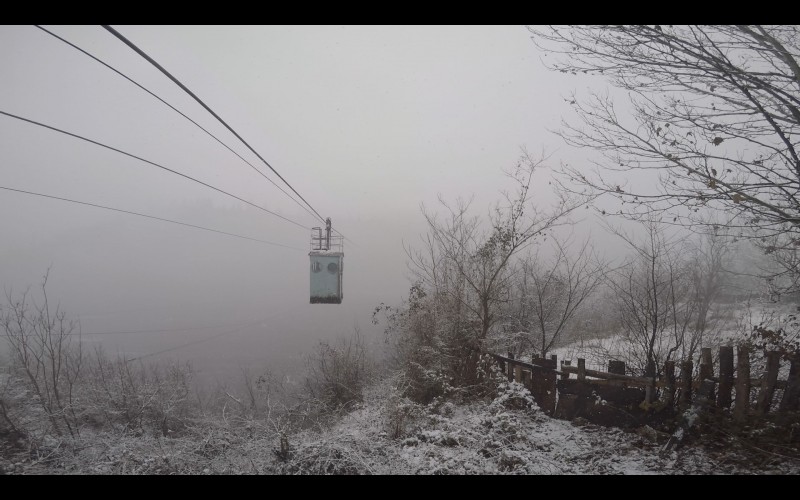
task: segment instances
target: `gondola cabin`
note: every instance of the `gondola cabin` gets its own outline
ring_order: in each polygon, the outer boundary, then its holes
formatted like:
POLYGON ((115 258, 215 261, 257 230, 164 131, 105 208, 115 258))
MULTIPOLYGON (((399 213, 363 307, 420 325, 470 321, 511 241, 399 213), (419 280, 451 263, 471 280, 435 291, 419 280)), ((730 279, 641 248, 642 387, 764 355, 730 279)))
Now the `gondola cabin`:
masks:
POLYGON ((331 236, 330 218, 328 219, 324 234, 322 228, 312 228, 310 259, 310 304, 341 304, 343 297, 342 287, 343 267, 343 253, 342 236, 331 236))

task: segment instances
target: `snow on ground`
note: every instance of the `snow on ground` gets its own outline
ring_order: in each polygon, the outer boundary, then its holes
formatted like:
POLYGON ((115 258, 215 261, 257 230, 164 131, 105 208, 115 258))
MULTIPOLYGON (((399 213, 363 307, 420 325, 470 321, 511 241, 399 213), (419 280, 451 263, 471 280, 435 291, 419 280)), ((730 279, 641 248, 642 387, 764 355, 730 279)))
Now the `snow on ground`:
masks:
POLYGON ((41 449, 37 459, 26 457, 22 450, 0 454, 0 473, 25 474, 415 474, 800 474, 800 460, 781 457, 774 453, 754 453, 739 442, 714 439, 702 446, 695 443, 679 447, 663 458, 659 454, 664 436, 647 427, 634 432, 548 418, 539 411, 526 389, 516 383, 504 383, 496 399, 461 404, 445 401, 426 406, 416 405, 399 396, 389 379, 368 388, 362 405, 329 426, 288 434, 289 457, 279 457, 280 441, 268 422, 256 421, 232 427, 226 422, 213 420, 198 424, 179 437, 101 433, 94 436, 84 433, 78 446, 66 447, 51 442, 52 450, 41 449))
MULTIPOLYGON (((767 300, 753 299, 745 302, 730 304, 716 304, 709 316, 708 330, 704 335, 704 339, 700 347, 712 347, 716 356, 716 347, 722 345, 735 345, 739 342, 748 338, 754 327, 760 325, 770 329, 787 328, 791 329, 792 318, 800 315, 800 306, 794 302, 771 302, 767 300)), ((585 358, 586 368, 606 372, 608 359, 626 360, 630 367, 630 343, 626 341, 622 332, 608 333, 604 335, 572 339, 548 352, 548 356, 555 354, 559 361, 568 360, 575 366, 577 358, 585 358)), ((656 348, 665 352, 671 345, 666 340, 662 345, 657 344, 656 348)), ((693 361, 698 364, 699 349, 693 361)))
POLYGON ((426 412, 406 423, 403 435, 392 440, 387 431, 387 413, 397 412, 396 406, 387 412, 387 388, 375 387, 363 407, 349 414, 335 427, 321 433, 306 433, 294 448, 293 458, 286 466, 286 472, 301 473, 447 474, 744 474, 760 473, 800 474, 800 462, 769 463, 760 468, 731 448, 713 451, 698 447, 682 447, 663 457, 659 456, 658 433, 649 428, 631 432, 553 419, 542 414, 531 400, 529 393, 518 384, 512 382, 492 403, 478 402, 462 406, 446 403, 437 410, 426 412))

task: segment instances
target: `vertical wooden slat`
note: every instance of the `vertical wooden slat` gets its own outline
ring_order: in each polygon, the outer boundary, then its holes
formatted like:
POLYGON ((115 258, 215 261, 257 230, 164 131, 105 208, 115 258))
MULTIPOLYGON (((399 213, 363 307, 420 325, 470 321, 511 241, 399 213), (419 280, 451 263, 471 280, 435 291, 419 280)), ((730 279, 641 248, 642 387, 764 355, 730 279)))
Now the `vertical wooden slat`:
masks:
MULTIPOLYGON (((514 367, 513 363, 509 362, 508 365, 508 369, 507 373, 508 381, 513 381, 514 377, 514 367)), ((507 357, 513 361, 514 357, 513 353, 509 351, 507 357)))
POLYGON ((532 377, 533 380, 531 393, 539 406, 547 415, 551 415, 555 412, 557 397, 557 377, 555 371, 556 367, 556 361, 551 359, 538 358, 533 361, 537 367, 534 367, 532 377))
POLYGON ((711 348, 701 348, 701 362, 699 370, 700 380, 709 379, 713 377, 713 361, 712 352, 711 348))
POLYGON ((767 353, 767 363, 760 390, 758 395, 756 407, 756 412, 761 415, 766 414, 769 410, 777 381, 780 358, 780 352, 776 351, 771 351, 767 353))
POLYGON ((681 363, 680 382, 680 390, 679 407, 682 411, 689 407, 692 401, 692 381, 693 363, 690 359, 681 363))
POLYGON ((676 387, 675 372, 675 363, 673 360, 665 361, 663 378, 664 382, 664 402, 667 407, 672 407, 674 403, 674 399, 676 387))
POLYGON ((655 392, 656 394, 654 383, 649 383, 645 388, 645 405, 649 405, 652 404, 655 398, 655 392))
POLYGON ((520 383, 524 382, 523 381, 523 375, 522 366, 517 364, 514 368, 514 380, 520 383))
POLYGON ((719 373, 719 384, 717 402, 717 407, 728 409, 731 407, 732 398, 731 393, 733 387, 734 377, 733 346, 721 346, 719 349, 719 358, 720 362, 719 373))
POLYGON ((800 356, 795 355, 790 358, 790 369, 787 381, 787 385, 785 390, 779 407, 779 411, 796 411, 800 407, 799 403, 800 397, 800 356))
POLYGON ((738 346, 737 350, 736 389, 736 393, 734 411, 734 419, 738 422, 744 421, 748 413, 750 402, 750 374, 749 349, 745 346, 738 346))
POLYGON ((645 388, 645 406, 649 405, 653 402, 655 395, 655 379, 657 370, 656 368, 656 364, 654 360, 650 360, 647 364, 645 370, 645 377, 650 378, 650 382, 645 388))
POLYGON ((584 382, 586 378, 585 367, 585 359, 583 358, 578 358, 578 370, 577 377, 580 382, 584 382))
POLYGON ((557 368, 557 358, 552 355, 550 360, 543 360, 543 365, 551 369, 542 370, 540 374, 543 380, 543 383, 546 388, 545 393, 542 398, 543 404, 542 406, 547 415, 553 415, 556 407, 557 399, 557 377, 554 370, 557 368))
POLYGON ((714 374, 713 367, 713 358, 711 348, 701 348, 701 360, 699 368, 699 372, 700 386, 704 388, 703 395, 706 405, 715 401, 714 388, 714 384, 711 380, 714 374))
MULTIPOLYGON (((565 366, 571 366, 571 360, 562 360, 562 367, 565 366)), ((569 373, 562 373, 561 377, 563 381, 564 380, 569 379, 570 375, 569 373)))

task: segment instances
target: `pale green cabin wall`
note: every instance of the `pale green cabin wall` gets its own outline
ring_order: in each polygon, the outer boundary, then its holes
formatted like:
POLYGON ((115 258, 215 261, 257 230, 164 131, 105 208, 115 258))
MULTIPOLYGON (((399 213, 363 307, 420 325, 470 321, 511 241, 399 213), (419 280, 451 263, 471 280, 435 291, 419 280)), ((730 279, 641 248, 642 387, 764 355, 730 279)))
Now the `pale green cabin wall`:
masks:
POLYGON ((311 303, 340 303, 343 297, 342 290, 343 260, 343 254, 338 252, 310 252, 310 291, 311 303), (335 264, 335 269, 330 269, 331 264, 335 264))

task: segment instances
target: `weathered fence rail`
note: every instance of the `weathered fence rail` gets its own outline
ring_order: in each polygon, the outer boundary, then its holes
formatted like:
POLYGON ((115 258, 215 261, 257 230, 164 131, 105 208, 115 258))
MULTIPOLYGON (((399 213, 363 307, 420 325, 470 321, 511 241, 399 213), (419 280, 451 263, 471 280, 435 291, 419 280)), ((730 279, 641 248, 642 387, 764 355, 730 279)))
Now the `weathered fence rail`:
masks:
POLYGON ((598 400, 614 405, 637 406, 643 410, 671 408, 683 410, 694 404, 729 411, 733 406, 732 417, 740 421, 749 415, 763 415, 772 410, 780 412, 800 410, 800 361, 796 356, 789 359, 789 374, 787 380, 779 380, 781 354, 775 350, 767 353, 764 372, 761 377, 751 378, 750 354, 747 348, 739 346, 734 360, 734 349, 730 346, 719 347, 717 368, 710 348, 701 349, 697 376, 694 372, 694 364, 690 359, 677 364, 675 360, 667 361, 658 375, 644 377, 625 374, 625 363, 618 360, 609 360, 608 371, 587 369, 585 359, 578 357, 576 366, 572 366, 572 360, 563 360, 559 368, 555 354, 548 359, 534 357, 528 362, 517 359, 510 353, 506 356, 490 353, 510 381, 522 382, 530 391, 542 410, 548 414, 566 418, 577 416, 598 400), (775 408, 774 395, 779 390, 783 391, 780 401, 775 408), (758 393, 752 398, 754 389, 758 393))

